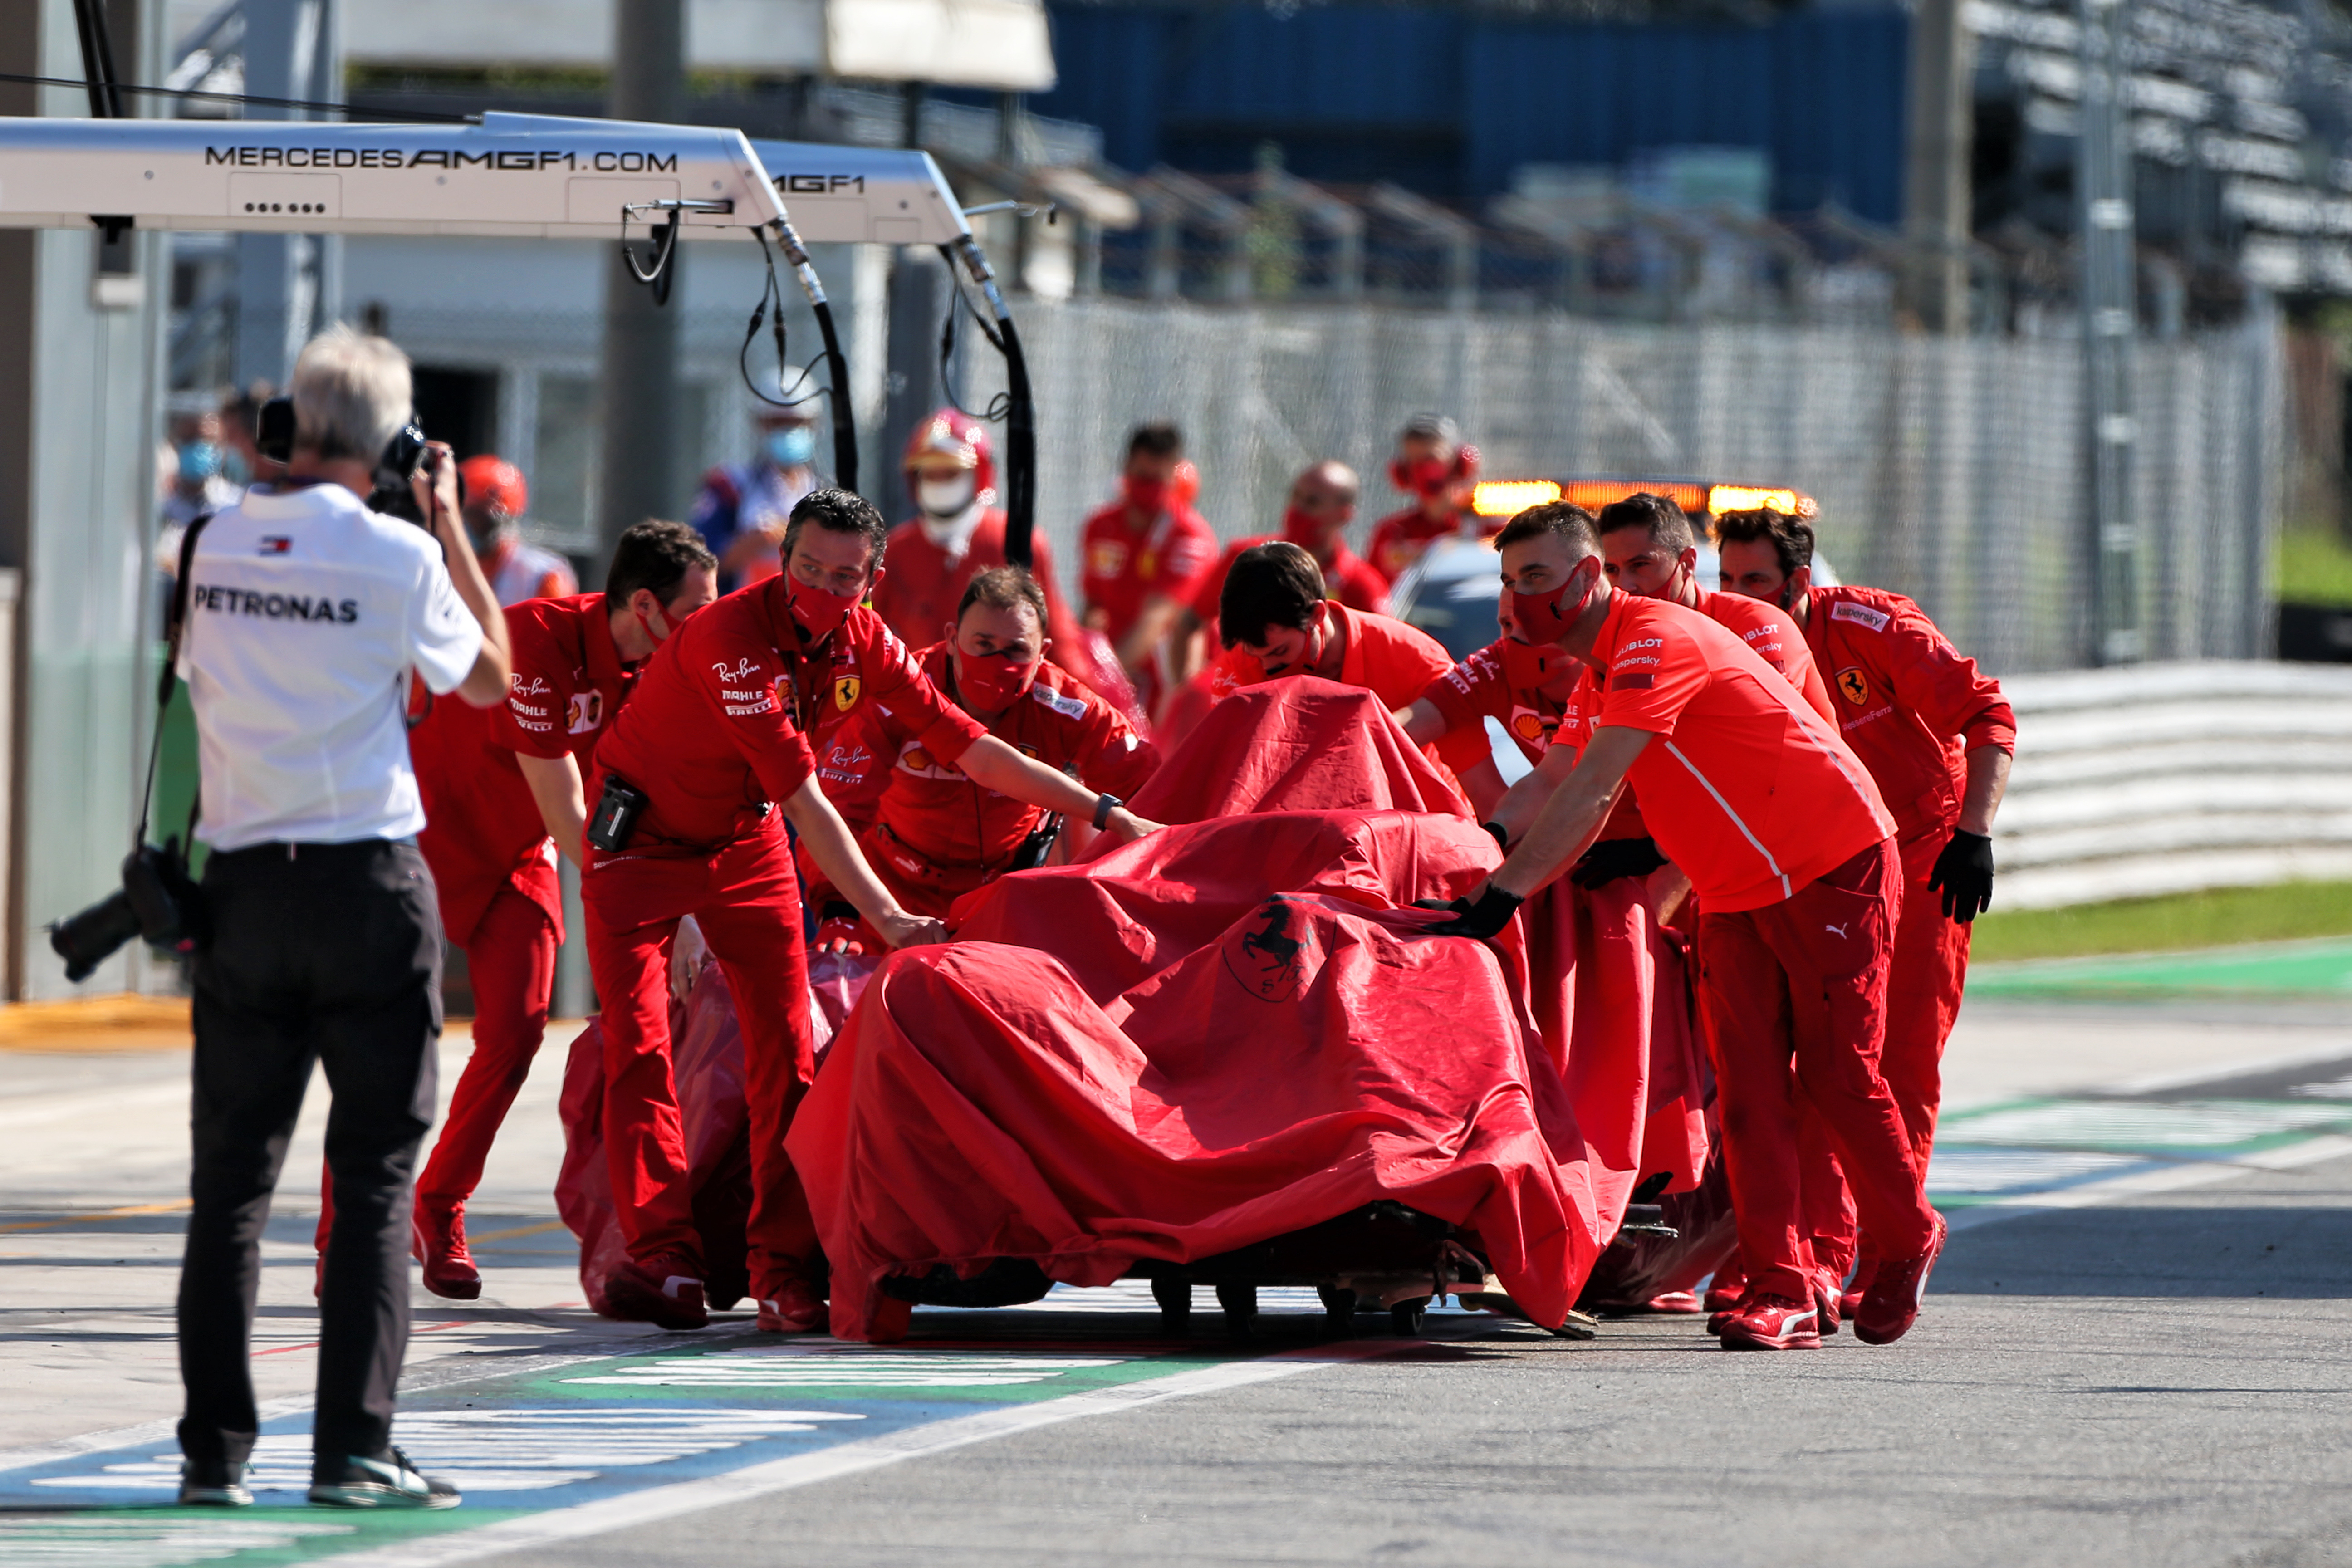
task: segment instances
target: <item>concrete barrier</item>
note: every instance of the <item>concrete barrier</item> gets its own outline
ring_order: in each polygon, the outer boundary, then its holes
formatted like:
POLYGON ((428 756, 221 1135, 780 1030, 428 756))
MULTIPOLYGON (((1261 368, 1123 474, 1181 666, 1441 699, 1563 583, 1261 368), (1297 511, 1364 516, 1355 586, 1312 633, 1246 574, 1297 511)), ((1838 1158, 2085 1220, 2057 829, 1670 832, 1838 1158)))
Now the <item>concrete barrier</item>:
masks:
POLYGON ((2003 681, 2019 718, 2020 748, 2011 790, 1997 821, 1997 909, 2044 908, 2218 887, 2258 885, 2300 879, 2352 879, 2352 668, 2218 661, 2146 665, 2115 669, 2019 676, 2003 681))

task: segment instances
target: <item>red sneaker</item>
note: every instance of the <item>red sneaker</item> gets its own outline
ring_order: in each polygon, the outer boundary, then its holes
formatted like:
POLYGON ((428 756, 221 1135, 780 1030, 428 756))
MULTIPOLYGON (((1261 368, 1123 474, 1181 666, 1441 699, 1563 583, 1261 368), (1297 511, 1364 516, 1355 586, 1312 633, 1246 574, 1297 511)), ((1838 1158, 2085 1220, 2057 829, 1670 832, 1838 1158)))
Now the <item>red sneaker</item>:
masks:
POLYGON ((1726 1350, 1780 1350, 1821 1348, 1817 1303, 1761 1293, 1752 1296, 1727 1315, 1718 1336, 1726 1350))
POLYGON ((827 1302, 810 1281, 799 1276, 774 1276, 764 1281, 758 1294, 757 1330, 764 1332, 797 1334, 824 1331, 830 1327, 827 1302))
POLYGON ((422 1279, 428 1291, 448 1300, 476 1300, 481 1294, 481 1278, 468 1250, 464 1230, 462 1203, 427 1204, 420 1200, 415 1208, 412 1228, 412 1255, 422 1263, 422 1279))
POLYGON ((1855 1336, 1864 1342, 1875 1345, 1895 1342, 1913 1326, 1919 1314, 1928 1277, 1948 1237, 1948 1226, 1942 1215, 1937 1215, 1928 1248, 1916 1258, 1899 1261, 1881 1261, 1855 1314, 1855 1336))
POLYGON ((1696 1315, 1703 1310, 1699 1299, 1694 1292, 1684 1290, 1663 1293, 1651 1299, 1644 1304, 1647 1311, 1660 1314, 1696 1315))
POLYGON ((1813 1269, 1813 1315, 1820 1322, 1822 1338, 1826 1339, 1838 1331, 1838 1271, 1834 1268, 1824 1268, 1813 1269))
POLYGON ((1877 1271, 1877 1261, 1874 1254, 1865 1249, 1858 1255, 1854 1271, 1850 1283, 1840 1298, 1840 1310, 1843 1318, 1851 1321, 1857 1316, 1862 1300, 1877 1271))
POLYGON ((664 1330, 679 1331, 702 1329, 709 1321, 704 1286, 698 1265, 677 1253, 662 1253, 643 1262, 630 1258, 617 1269, 605 1289, 609 1315, 625 1321, 648 1321, 664 1330))

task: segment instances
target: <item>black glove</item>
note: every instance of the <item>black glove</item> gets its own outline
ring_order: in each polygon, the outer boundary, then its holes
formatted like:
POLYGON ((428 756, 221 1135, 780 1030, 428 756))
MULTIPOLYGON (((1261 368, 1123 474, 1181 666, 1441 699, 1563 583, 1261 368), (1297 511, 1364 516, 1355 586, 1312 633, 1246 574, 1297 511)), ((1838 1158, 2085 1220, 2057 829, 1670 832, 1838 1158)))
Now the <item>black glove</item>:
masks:
POLYGON ((1500 848, 1507 855, 1509 847, 1507 832, 1500 824, 1491 821, 1480 824, 1482 829, 1493 837, 1500 848))
POLYGON ((1990 907, 1995 870, 1991 839, 1988 837, 1956 829, 1936 862, 1927 886, 1940 892, 1943 913, 1953 921, 1967 924, 1990 907))
POLYGON ((1594 889, 1620 878, 1645 876, 1667 863, 1651 837, 1636 837, 1601 840, 1592 845, 1570 870, 1570 880, 1580 889, 1594 889))
POLYGON ((1509 922, 1525 900, 1494 887, 1490 882, 1476 900, 1460 897, 1451 900, 1430 899, 1416 900, 1414 908, 1453 910, 1457 917, 1450 921, 1426 928, 1423 934, 1463 936, 1484 940, 1498 934, 1509 922))

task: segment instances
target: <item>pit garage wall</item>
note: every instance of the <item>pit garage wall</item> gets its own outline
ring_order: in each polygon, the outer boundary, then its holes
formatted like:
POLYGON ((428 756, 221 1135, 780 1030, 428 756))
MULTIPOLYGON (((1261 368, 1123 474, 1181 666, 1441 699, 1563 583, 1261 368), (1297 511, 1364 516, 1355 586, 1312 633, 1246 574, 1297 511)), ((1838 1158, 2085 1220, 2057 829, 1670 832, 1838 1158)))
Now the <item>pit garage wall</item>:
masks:
MULTIPOLYGON (((104 306, 93 295, 99 245, 93 230, 0 233, 0 565, 24 573, 24 593, 14 647, 16 717, 7 737, 13 789, 5 913, 6 997, 16 1000, 172 987, 177 977, 133 944, 80 988, 68 986, 43 928, 112 889, 131 833, 151 700, 152 538, 155 520, 160 237, 133 237, 137 303, 120 282, 104 306)), ((0 71, 79 79, 83 72, 70 0, 16 0, 0 7, 0 71)), ((119 71, 125 81, 152 81, 160 37, 160 5, 109 5, 119 71)), ((0 84, 0 112, 86 115, 85 93, 0 84)))

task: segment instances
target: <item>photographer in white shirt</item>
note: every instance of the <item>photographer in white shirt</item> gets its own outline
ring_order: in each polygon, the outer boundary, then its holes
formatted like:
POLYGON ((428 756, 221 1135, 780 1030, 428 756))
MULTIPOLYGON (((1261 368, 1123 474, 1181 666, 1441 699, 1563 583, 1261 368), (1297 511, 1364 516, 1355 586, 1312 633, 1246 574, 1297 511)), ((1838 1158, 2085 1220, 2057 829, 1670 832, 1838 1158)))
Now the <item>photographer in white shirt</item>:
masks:
POLYGON ((200 733, 202 811, 195 835, 211 848, 201 891, 210 933, 194 964, 192 1211, 179 1297, 184 1504, 249 1504, 241 1476, 259 1425, 247 1362, 261 1233, 313 1062, 322 1063, 333 1100, 325 1142, 336 1210, 321 1294, 312 1502, 352 1507, 447 1507, 456 1489, 417 1475, 390 1444, 394 1397, 408 1332, 412 1168, 435 1109, 442 936, 431 876, 414 840, 425 821, 407 755, 404 718, 412 672, 434 693, 487 708, 505 697, 509 666, 504 618, 467 541, 449 448, 428 444, 413 474, 400 472, 416 448, 394 443, 411 416, 411 367, 394 344, 338 325, 306 345, 291 381, 296 442, 285 479, 255 488, 205 525, 191 558, 180 658, 200 733), (368 510, 372 491, 406 482, 428 528, 368 510))

